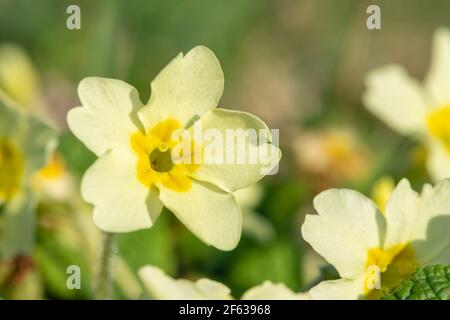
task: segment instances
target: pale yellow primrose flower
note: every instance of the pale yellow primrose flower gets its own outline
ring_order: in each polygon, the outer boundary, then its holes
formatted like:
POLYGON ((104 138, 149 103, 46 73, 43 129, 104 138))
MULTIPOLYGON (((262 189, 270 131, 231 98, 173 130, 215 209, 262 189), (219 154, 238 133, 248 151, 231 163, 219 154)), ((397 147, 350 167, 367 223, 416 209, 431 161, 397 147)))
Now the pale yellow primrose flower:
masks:
MULTIPOLYGON (((234 299, 231 295, 229 288, 222 283, 205 278, 202 278, 196 281, 192 281, 185 279, 174 279, 165 274, 161 269, 148 265, 141 268, 138 273, 146 291, 151 298, 159 300, 229 300, 234 299)), ((307 294, 303 293, 296 293, 281 283, 274 283, 270 281, 266 281, 261 284, 250 289, 243 294, 241 300, 305 300, 309 298, 307 294)))
POLYGON ((446 29, 438 29, 435 33, 433 39, 433 47, 431 65, 423 85, 408 76, 407 72, 399 65, 389 65, 370 72, 366 78, 367 90, 364 94, 363 100, 367 108, 395 130, 404 135, 415 135, 425 143, 429 151, 429 156, 427 160, 427 166, 430 174, 436 181, 450 177, 450 31, 446 29))
POLYGON ((170 150, 180 142, 173 138, 173 133, 180 129, 192 130, 194 122, 201 124, 203 130, 214 129, 223 135, 228 129, 257 129, 266 131, 267 140, 256 147, 246 140, 248 147, 258 150, 270 148, 278 163, 280 151, 271 144, 271 135, 266 125, 259 118, 247 113, 215 108, 222 94, 224 82, 223 74, 218 60, 208 48, 200 46, 193 49, 184 56, 180 54, 167 65, 151 83, 151 96, 145 107, 140 101, 136 89, 120 80, 100 78, 87 78, 81 81, 78 90, 83 107, 75 108, 68 113, 68 124, 73 133, 100 158, 84 174, 81 188, 84 199, 94 205, 94 221, 100 229, 110 232, 127 232, 151 227, 161 212, 163 205, 169 209, 196 235, 204 242, 223 250, 230 250, 236 246, 241 234, 241 211, 234 198, 232 192, 250 185, 263 177, 261 164, 193 164, 173 163, 170 150))
POLYGON ((404 178, 394 190, 388 202, 384 213, 380 212, 372 201, 356 191, 341 189, 332 189, 321 193, 314 200, 314 206, 319 215, 307 215, 302 228, 302 236, 312 247, 337 269, 342 279, 322 282, 309 291, 313 299, 340 299, 377 298, 383 289, 392 287, 409 275, 418 266, 442 263, 450 264, 450 184, 450 180, 444 180, 435 186, 424 185, 421 195, 412 190, 408 181, 404 178), (377 271, 381 273, 381 277, 376 276, 377 271), (376 288, 377 281, 380 285, 379 289, 376 288))

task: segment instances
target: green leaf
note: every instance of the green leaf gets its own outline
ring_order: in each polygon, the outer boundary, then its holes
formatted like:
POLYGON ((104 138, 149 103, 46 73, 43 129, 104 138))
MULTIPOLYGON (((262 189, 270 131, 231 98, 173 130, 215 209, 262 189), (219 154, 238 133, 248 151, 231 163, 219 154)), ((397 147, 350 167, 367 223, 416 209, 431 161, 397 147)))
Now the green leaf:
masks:
POLYGON ((397 286, 387 291, 383 297, 382 295, 382 300, 450 300, 450 265, 446 266, 438 265, 434 265, 417 269, 410 278, 404 281, 397 286))

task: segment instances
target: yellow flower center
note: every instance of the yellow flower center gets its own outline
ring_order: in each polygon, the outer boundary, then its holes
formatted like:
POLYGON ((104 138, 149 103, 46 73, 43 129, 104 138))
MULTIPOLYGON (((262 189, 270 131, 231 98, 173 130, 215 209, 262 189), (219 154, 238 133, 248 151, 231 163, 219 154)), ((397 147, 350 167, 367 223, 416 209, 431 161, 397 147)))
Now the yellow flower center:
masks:
POLYGON ((439 140, 450 155, 450 106, 446 106, 436 111, 431 113, 428 117, 427 123, 430 134, 439 140))
POLYGON ((366 265, 366 272, 364 284, 364 292, 367 299, 378 299, 383 290, 394 286, 398 284, 412 273, 418 265, 415 259, 415 255, 413 247, 409 244, 407 245, 396 245, 387 250, 384 250, 380 248, 373 248, 369 250, 366 265))
POLYGON ((167 145, 163 143, 162 145, 152 151, 149 156, 150 165, 152 169, 158 172, 169 172, 172 170, 174 163, 173 165, 172 159, 171 150, 167 148, 167 145))
POLYGON ((0 204, 10 199, 20 188, 21 180, 23 172, 23 161, 22 157, 20 153, 14 145, 8 140, 4 138, 0 138, 0 204))
MULTIPOLYGON (((137 157, 137 177, 140 182, 147 187, 154 186, 163 186, 177 192, 185 192, 191 189, 192 182, 189 174, 193 172, 198 168, 198 164, 188 163, 178 163, 173 161, 172 154, 174 147, 181 143, 180 139, 173 137, 174 130, 181 129, 181 125, 175 119, 168 119, 158 123, 146 134, 139 132, 134 133, 131 137, 131 146, 137 157)), ((182 156, 181 154, 176 156, 182 156)))

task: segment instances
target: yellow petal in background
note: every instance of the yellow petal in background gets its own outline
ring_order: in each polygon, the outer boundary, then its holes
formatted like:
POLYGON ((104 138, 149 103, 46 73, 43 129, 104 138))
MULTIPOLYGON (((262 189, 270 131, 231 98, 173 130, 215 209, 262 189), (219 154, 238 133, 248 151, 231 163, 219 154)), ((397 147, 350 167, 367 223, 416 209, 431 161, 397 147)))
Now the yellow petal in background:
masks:
POLYGON ((395 187, 395 182, 392 177, 384 176, 377 180, 372 188, 371 197, 377 206, 384 215, 387 203, 393 192, 395 187))
POLYGON ((15 45, 9 44, 0 45, 0 88, 8 95, 22 106, 26 108, 31 108, 39 97, 39 83, 36 71, 35 71, 30 59, 24 51, 15 45))

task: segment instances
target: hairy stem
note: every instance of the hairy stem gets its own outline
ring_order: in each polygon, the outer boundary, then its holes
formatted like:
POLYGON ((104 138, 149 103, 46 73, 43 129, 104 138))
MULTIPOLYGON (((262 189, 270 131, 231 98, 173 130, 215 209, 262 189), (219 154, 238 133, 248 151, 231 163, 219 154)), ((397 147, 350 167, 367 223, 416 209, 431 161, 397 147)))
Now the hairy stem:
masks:
POLYGON ((104 300, 111 299, 112 283, 111 266, 113 259, 115 248, 115 234, 111 233, 103 233, 103 239, 102 250, 99 262, 94 293, 97 300, 104 300))

